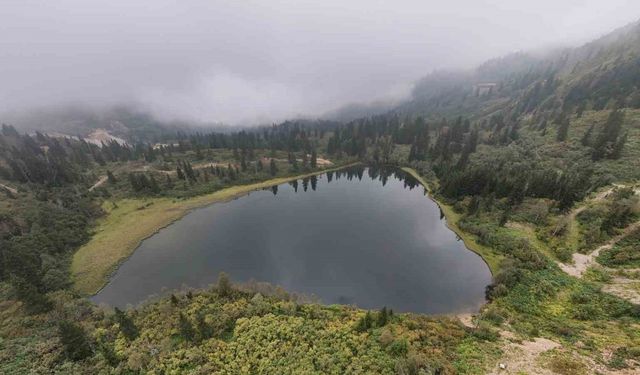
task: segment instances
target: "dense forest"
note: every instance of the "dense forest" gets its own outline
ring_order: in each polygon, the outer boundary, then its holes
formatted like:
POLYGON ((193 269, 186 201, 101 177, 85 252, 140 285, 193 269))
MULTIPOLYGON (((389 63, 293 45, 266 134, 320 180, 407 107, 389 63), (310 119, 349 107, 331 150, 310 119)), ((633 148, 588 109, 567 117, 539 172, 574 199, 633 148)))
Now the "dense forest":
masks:
POLYGON ((123 143, 114 140, 96 145, 79 136, 19 133, 12 125, 2 125, 0 144, 0 273, 1 315, 0 368, 3 373, 380 373, 415 374, 483 373, 502 357, 514 341, 547 338, 560 346, 540 365, 561 374, 637 370, 640 359, 640 300, 635 292, 612 282, 622 277, 628 285, 638 285, 640 203, 637 184, 640 179, 640 25, 633 24, 582 47, 553 52, 541 57, 520 53, 489 61, 471 72, 436 72, 416 83, 411 99, 390 111, 346 122, 301 120, 232 132, 178 131, 167 127, 145 138, 143 130, 123 143), (353 163, 393 166, 411 171, 426 184, 451 226, 471 249, 483 256, 493 271, 493 283, 487 287, 487 304, 468 327, 454 317, 435 317, 314 304, 267 285, 232 285, 224 273, 211 289, 180 292, 126 311, 94 306, 74 288, 69 269, 72 255, 93 236, 96 222, 107 215, 104 202, 141 198, 185 199, 240 185, 320 171, 353 163), (588 254, 602 245, 608 245, 597 257, 597 263, 577 276, 562 270, 577 254, 588 254))

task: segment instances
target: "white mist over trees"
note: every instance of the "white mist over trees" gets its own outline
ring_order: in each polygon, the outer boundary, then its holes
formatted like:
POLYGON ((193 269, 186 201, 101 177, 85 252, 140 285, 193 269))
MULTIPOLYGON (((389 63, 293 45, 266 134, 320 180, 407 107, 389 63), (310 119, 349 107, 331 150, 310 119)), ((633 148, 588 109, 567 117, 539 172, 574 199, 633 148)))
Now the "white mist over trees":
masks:
POLYGON ((244 1, 240 2, 206 1, 177 2, 162 0, 136 2, 117 0, 106 2, 62 0, 57 2, 37 1, 4 2, 0 7, 2 18, 0 25, 0 113, 63 105, 102 107, 119 104, 136 105, 166 119, 182 119, 233 124, 264 123, 301 115, 316 116, 349 103, 399 99, 408 94, 414 81, 434 69, 470 67, 488 58, 518 50, 585 41, 639 17, 640 2, 626 0, 596 1, 592 0, 542 1, 401 1, 395 3, 363 1, 244 1))

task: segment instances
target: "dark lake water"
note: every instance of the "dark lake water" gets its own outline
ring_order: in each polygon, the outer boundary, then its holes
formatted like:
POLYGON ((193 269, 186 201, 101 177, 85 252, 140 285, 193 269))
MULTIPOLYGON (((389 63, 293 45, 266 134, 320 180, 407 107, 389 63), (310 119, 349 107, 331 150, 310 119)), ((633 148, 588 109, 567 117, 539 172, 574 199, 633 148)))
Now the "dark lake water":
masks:
POLYGON ((137 304, 152 295, 183 286, 203 287, 215 282, 219 273, 224 270, 236 283, 250 280, 265 281, 282 286, 288 291, 318 296, 323 303, 353 304, 365 308, 379 308, 386 306, 402 312, 453 313, 477 310, 484 301, 484 290, 491 277, 488 267, 480 257, 466 248, 453 232, 448 229, 436 203, 425 196, 424 188, 410 176, 399 170, 382 170, 358 167, 277 186, 270 190, 258 191, 229 202, 214 204, 194 211, 143 242, 131 257, 120 267, 106 287, 93 297, 94 302, 124 307, 128 304, 137 304))

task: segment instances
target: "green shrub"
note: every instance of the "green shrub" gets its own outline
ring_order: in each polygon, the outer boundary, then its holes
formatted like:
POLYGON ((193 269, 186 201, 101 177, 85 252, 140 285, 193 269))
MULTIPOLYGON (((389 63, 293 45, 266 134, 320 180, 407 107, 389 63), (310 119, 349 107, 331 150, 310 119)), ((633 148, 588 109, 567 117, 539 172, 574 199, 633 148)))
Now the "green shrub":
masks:
POLYGON ((497 331, 489 327, 488 325, 484 324, 480 324, 477 328, 473 330, 472 334, 477 338, 484 341, 495 341, 498 339, 499 335, 497 331))
POLYGON ((400 338, 395 340, 387 347, 388 352, 394 356, 399 357, 404 357, 408 354, 409 346, 408 341, 404 338, 400 338))
POLYGON ((482 316, 481 314, 481 319, 488 321, 495 325, 501 325, 506 318, 507 312, 495 306, 491 306, 483 311, 482 316))

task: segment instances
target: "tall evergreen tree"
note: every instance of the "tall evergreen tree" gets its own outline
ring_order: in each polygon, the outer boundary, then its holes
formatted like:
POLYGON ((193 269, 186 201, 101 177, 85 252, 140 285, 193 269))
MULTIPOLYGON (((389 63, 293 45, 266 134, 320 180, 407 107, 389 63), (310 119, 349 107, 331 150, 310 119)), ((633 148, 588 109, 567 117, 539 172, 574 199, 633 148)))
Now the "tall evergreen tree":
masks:
POLYGON ((556 135, 556 140, 559 142, 563 142, 567 139, 570 122, 568 117, 565 117, 559 121, 557 134, 556 135))
POLYGON ((61 321, 58 326, 58 330, 61 342, 63 345, 66 356, 71 360, 78 361, 86 358, 92 355, 93 353, 89 340, 83 328, 69 321, 61 321))
POLYGON ((116 307, 115 310, 115 318, 119 325, 120 329, 123 334, 129 341, 133 340, 138 337, 138 329, 131 318, 123 311, 116 307))
POLYGON ((107 170, 107 174, 108 182, 113 185, 117 183, 117 180, 113 173, 109 170, 107 170))
POLYGON ((179 328, 180 335, 184 340, 189 341, 193 341, 195 337, 195 331, 192 324, 182 312, 179 315, 178 330, 179 328))

